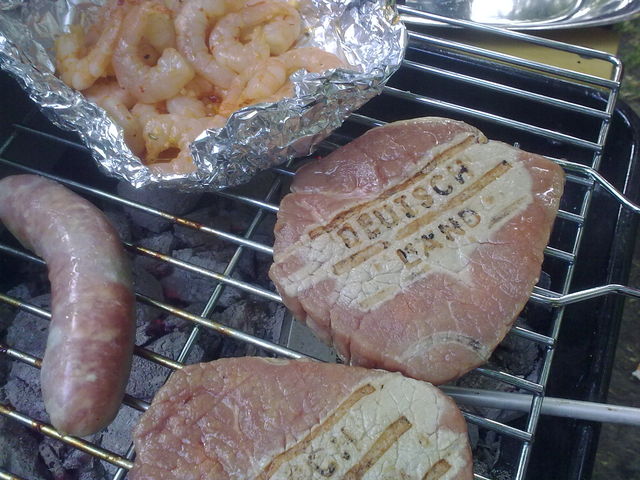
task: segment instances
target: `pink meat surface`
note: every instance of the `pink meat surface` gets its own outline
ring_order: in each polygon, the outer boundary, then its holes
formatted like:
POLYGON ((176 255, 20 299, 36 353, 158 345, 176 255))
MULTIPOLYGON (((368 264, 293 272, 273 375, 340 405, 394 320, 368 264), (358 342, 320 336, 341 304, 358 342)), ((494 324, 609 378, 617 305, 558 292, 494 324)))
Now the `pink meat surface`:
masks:
POLYGON ((94 433, 106 426, 117 414, 128 378, 132 359, 135 328, 133 290, 129 263, 118 234, 100 210, 89 202, 54 181, 33 175, 15 175, 0 180, 0 219, 25 247, 32 250, 46 261, 52 290, 52 316, 41 373, 42 389, 46 409, 54 426, 63 433, 82 436, 94 433))
POLYGON ((384 479, 472 479, 472 465, 465 421, 452 400, 430 384, 406 378, 399 374, 333 364, 243 357, 189 366, 175 373, 158 393, 134 432, 136 459, 130 476, 133 480, 276 479, 324 479, 329 478, 375 480, 384 479))
POLYGON ((290 193, 282 201, 275 230, 274 261, 269 273, 286 305, 324 341, 334 346, 344 361, 361 366, 383 368, 437 384, 447 382, 484 363, 504 336, 525 304, 539 276, 543 255, 563 191, 564 175, 560 167, 546 159, 499 142, 488 141, 480 131, 464 123, 440 118, 420 118, 375 128, 321 160, 305 165, 296 173, 290 193))

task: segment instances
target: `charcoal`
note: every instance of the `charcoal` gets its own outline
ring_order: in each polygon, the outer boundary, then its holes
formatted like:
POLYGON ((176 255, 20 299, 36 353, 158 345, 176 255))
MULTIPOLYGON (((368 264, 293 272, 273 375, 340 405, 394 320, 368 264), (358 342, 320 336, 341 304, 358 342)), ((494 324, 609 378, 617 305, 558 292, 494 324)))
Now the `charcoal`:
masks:
MULTIPOLYGON (((9 346, 22 351, 38 356, 42 356, 45 348, 48 331, 49 321, 31 314, 25 311, 18 311, 8 330, 6 340, 9 346)), ((46 294, 31 299, 20 297, 32 304, 48 310, 50 303, 50 295, 46 294)))
MULTIPOLYGON (((125 199, 175 215, 182 216, 193 209, 199 201, 201 195, 192 193, 186 193, 156 186, 150 186, 137 189, 126 182, 120 182, 117 187, 117 193, 125 199)), ((152 214, 146 213, 134 207, 125 207, 125 210, 136 226, 142 227, 150 231, 157 233, 167 230, 171 227, 172 223, 162 217, 152 214)))
MULTIPOLYGON (((101 437, 99 441, 100 446, 105 449, 121 456, 125 455, 132 441, 132 431, 142 413, 130 407, 123 407, 110 425, 101 433, 101 437)), ((107 474, 104 478, 111 478, 118 468, 112 464, 103 463, 105 469, 107 474)))
POLYGON ((105 216, 109 219, 110 223, 114 226, 119 235, 122 240, 127 242, 131 242, 132 240, 131 224, 127 217, 125 213, 120 210, 112 209, 105 209, 104 212, 105 216))
MULTIPOLYGON (((243 231, 234 228, 232 215, 225 213, 220 206, 221 202, 217 202, 212 206, 194 211, 188 217, 188 219, 203 225, 230 233, 241 235, 243 231)), ((206 246, 213 248, 218 248, 223 245, 223 241, 214 234, 201 231, 193 228, 180 225, 175 225, 173 229, 175 237, 183 246, 192 248, 206 246)))
MULTIPOLYGON (((89 454, 51 438, 45 437, 40 443, 38 449, 39 454, 54 479, 60 479, 101 478, 95 474, 99 471, 98 464, 98 460, 89 454)), ((89 442, 93 443, 97 437, 95 435, 83 438, 89 442)))
MULTIPOLYGON (((161 280, 166 297, 179 300, 186 303, 201 302, 206 301, 214 291, 218 283, 213 278, 191 271, 175 267, 172 272, 161 280)), ((174 251, 174 257, 214 272, 222 273, 227 265, 229 256, 225 257, 224 252, 209 250, 204 250, 188 248, 174 251)), ((240 300, 244 294, 235 288, 226 287, 218 302, 218 306, 226 307, 240 300)), ((235 274, 231 276, 239 279, 239 274, 235 274)), ((237 267, 242 270, 242 261, 237 267)))
MULTIPOLYGON (((40 372, 36 368, 18 361, 12 361, 7 381, 4 387, 4 392, 8 401, 19 411, 39 420, 46 421, 48 417, 45 412, 40 389, 40 372)), ((13 348, 42 358, 46 343, 48 331, 48 321, 23 311, 19 311, 7 331, 6 340, 7 344, 13 348)), ((50 294, 30 299, 29 303, 46 308, 50 302, 50 294)))
POLYGON ((20 362, 14 362, 9 373, 9 379, 4 387, 5 394, 10 404, 22 413, 41 421, 48 421, 48 416, 45 411, 44 405, 40 388, 40 371, 33 367, 20 362))
POLYGON ((10 419, 4 417, 0 417, 0 465, 5 470, 17 476, 31 480, 43 480, 47 479, 46 470, 34 453, 38 451, 38 436, 25 427, 10 419))
MULTIPOLYGON (((171 230, 142 238, 137 241, 137 245, 169 256, 176 245, 177 240, 171 230)), ((169 273, 171 269, 170 265, 164 261, 147 256, 143 254, 136 254, 134 261, 134 271, 142 269, 146 270, 156 277, 160 277, 169 273)))
MULTIPOLYGON (((132 370, 126 390, 128 394, 136 398, 148 401, 152 399, 158 389, 166 380, 171 370, 154 362, 136 356, 133 361, 132 370)), ((174 331, 155 340, 149 343, 146 348, 175 361, 178 358, 189 336, 189 332, 178 331, 174 331)), ((200 361, 203 356, 203 350, 198 344, 194 344, 188 357, 188 360, 193 363, 200 361)))
MULTIPOLYGON (((30 285, 31 284, 26 283, 22 283, 7 291, 7 295, 11 297, 23 300, 30 299, 34 298, 33 290, 30 285)), ((50 303, 47 301, 46 306, 50 303)), ((30 302, 33 303, 33 301, 30 302)))
POLYGON ((493 360, 504 368, 508 372, 521 377, 527 377, 536 372, 536 368, 542 355, 542 347, 536 343, 519 336, 511 334, 506 337, 493 354, 493 360))
POLYGON ((482 475, 493 480, 509 480, 513 479, 513 472, 510 472, 498 466, 502 456, 507 456, 505 453, 505 444, 508 448, 509 442, 495 432, 490 430, 478 430, 478 436, 477 441, 472 450, 473 455, 474 473, 482 475))
MULTIPOLYGON (((145 269, 134 265, 133 271, 134 277, 134 287, 135 291, 153 299, 160 301, 164 300, 163 290, 159 281, 145 269)), ((143 330, 147 328, 160 314, 157 308, 151 306, 138 301, 136 303, 136 322, 139 327, 144 327, 143 330)), ((136 338, 136 344, 142 343, 146 340, 136 338)))
MULTIPOLYGON (((214 316, 215 320, 225 325, 260 338, 276 343, 279 339, 283 321, 287 311, 283 306, 271 302, 248 300, 244 300, 231 306, 219 314, 214 316)), ((272 356, 270 352, 251 344, 225 337, 220 353, 222 357, 262 355, 272 356)))

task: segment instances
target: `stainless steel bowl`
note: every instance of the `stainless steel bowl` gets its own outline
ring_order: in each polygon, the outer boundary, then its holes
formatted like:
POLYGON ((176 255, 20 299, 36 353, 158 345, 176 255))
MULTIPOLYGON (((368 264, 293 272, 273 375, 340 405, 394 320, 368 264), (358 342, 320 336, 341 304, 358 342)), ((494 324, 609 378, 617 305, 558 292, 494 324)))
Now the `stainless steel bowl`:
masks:
POLYGON ((555 29, 597 26, 611 24, 632 18, 640 13, 640 0, 404 0, 407 6, 430 13, 452 18, 473 21, 479 23, 515 29, 555 29))

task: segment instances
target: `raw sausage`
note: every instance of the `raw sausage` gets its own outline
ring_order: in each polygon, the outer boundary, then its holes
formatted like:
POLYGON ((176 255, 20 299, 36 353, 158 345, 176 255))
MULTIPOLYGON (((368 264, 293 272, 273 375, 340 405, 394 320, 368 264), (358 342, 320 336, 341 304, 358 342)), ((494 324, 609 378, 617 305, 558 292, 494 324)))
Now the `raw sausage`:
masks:
POLYGON ((51 324, 41 371, 42 390, 46 409, 54 426, 63 433, 80 436, 90 435, 103 428, 115 417, 124 394, 132 359, 135 326, 133 293, 130 267, 118 234, 103 214, 93 205, 56 182, 33 175, 15 175, 0 180, 0 219, 25 247, 30 249, 46 261, 52 290, 51 324))

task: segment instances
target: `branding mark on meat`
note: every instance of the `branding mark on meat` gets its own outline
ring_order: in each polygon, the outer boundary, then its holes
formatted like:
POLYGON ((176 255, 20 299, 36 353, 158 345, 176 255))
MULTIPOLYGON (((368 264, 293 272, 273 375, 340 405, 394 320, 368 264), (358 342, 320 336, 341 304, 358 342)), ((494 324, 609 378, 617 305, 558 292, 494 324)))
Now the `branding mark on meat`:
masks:
POLYGON ((344 475, 343 480, 358 480, 362 479, 364 475, 404 433, 408 431, 413 426, 405 416, 401 416, 386 428, 357 464, 355 465, 344 475))
POLYGON ((326 278, 337 282, 338 301, 367 311, 392 298, 405 287, 432 272, 446 272, 463 275, 470 255, 479 244, 488 241, 497 230, 531 203, 531 178, 525 167, 517 160, 515 151, 509 146, 495 142, 478 145, 465 136, 432 157, 426 158, 406 180, 383 191, 375 198, 354 206, 340 213, 325 225, 314 227, 288 250, 287 254, 305 258, 306 265, 293 274, 284 286, 290 296, 326 278))
POLYGON ((412 398, 426 394, 427 387, 417 382, 410 387, 405 386, 406 380, 399 376, 385 381, 371 379, 348 396, 333 412, 323 419, 299 442, 273 458, 263 471, 256 476, 258 480, 324 479, 329 478, 352 480, 372 480, 380 478, 406 478, 410 471, 411 478, 438 479, 437 475, 455 467, 459 451, 465 448, 465 435, 443 428, 435 433, 434 426, 437 414, 435 410, 426 411, 411 404, 412 398), (452 464, 443 460, 443 456, 451 460, 452 464), (437 447, 439 454, 433 454, 437 447))

